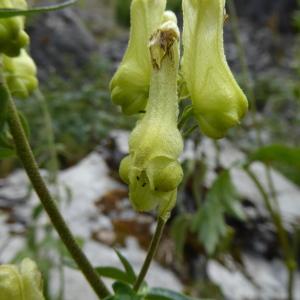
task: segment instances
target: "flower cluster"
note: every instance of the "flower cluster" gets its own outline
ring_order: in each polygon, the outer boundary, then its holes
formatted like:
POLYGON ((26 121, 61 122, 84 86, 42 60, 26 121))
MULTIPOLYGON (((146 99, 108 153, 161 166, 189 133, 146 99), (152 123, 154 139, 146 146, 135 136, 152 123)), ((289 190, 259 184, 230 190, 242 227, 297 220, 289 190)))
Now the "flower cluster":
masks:
MULTIPOLYGON (((17 17, 0 18, 0 53, 2 60, 2 68, 4 77, 10 91, 13 96, 21 98, 26 98, 38 87, 37 72, 36 67, 33 61, 24 48, 29 45, 29 38, 27 34, 24 30, 25 22, 25 17, 21 16, 15 16, 17 17)), ((27 2, 24 0, 0 0, 0 8, 12 9, 10 8, 19 9, 27 9, 27 2)))
POLYGON ((216 139, 224 137, 228 129, 238 124, 247 111, 248 105, 247 99, 235 80, 226 62, 223 45, 223 29, 225 0, 183 0, 183 56, 180 55, 180 34, 177 24, 176 16, 171 11, 165 11, 166 5, 166 0, 133 0, 131 7, 131 29, 128 47, 123 59, 110 84, 112 101, 121 107, 125 114, 139 114, 140 118, 131 134, 129 142, 129 155, 124 158, 120 166, 120 177, 129 185, 130 197, 133 206, 140 211, 148 211, 158 206, 160 216, 166 219, 176 200, 177 188, 184 176, 178 159, 183 149, 183 141, 177 126, 179 95, 185 94, 181 87, 186 88, 192 102, 193 115, 196 119, 203 134, 216 139))

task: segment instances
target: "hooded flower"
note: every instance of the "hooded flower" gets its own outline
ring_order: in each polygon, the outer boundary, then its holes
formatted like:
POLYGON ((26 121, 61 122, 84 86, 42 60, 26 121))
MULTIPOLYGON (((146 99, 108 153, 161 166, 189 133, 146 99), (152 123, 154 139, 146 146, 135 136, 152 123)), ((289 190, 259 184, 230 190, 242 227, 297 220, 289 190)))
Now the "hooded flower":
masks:
POLYGON ((183 34, 183 42, 184 50, 182 66, 183 76, 188 88, 192 102, 194 115, 196 118, 203 133, 212 138, 223 138, 228 129, 239 124, 240 120, 245 114, 248 107, 248 103, 246 97, 234 78, 228 66, 224 52, 223 39, 223 29, 225 0, 183 0, 184 27, 183 34))
POLYGON ((225 0, 183 0, 184 25, 183 36, 184 53, 179 74, 180 53, 179 48, 179 33, 176 17, 173 12, 163 12, 165 5, 165 1, 146 0, 133 0, 131 10, 131 34, 128 48, 123 60, 110 85, 113 102, 121 106, 124 113, 129 114, 145 111, 130 136, 129 145, 129 155, 122 160, 120 167, 120 177, 129 185, 130 199, 134 207, 140 211, 148 211, 158 206, 160 216, 166 219, 176 200, 177 189, 183 177, 183 173, 178 159, 183 149, 183 141, 177 126, 178 118, 178 96, 177 91, 178 85, 180 98, 189 95, 192 101, 192 111, 198 122, 203 133, 212 138, 222 138, 230 127, 237 125, 246 112, 248 105, 247 99, 235 80, 226 62, 223 45, 223 29, 225 0), (146 51, 149 37, 151 35, 149 47, 151 52, 146 51))
POLYGON ((152 74, 148 101, 145 114, 131 134, 129 143, 130 153, 121 163, 120 172, 121 176, 125 182, 129 183, 130 197, 134 207, 138 210, 143 211, 147 211, 159 206, 161 216, 164 218, 174 205, 176 200, 177 188, 181 181, 183 174, 178 158, 183 149, 183 141, 177 126, 178 106, 177 83, 177 78, 179 63, 179 49, 178 45, 179 37, 179 31, 176 23, 173 19, 162 24, 160 27, 153 35, 150 42, 150 49, 152 65, 153 70, 152 74))
POLYGON ((155 32, 162 22, 164 17, 164 12, 166 5, 166 0, 133 0, 131 6, 131 26, 130 37, 127 49, 121 64, 112 79, 110 84, 111 96, 113 103, 121 106, 123 112, 129 115, 139 113, 145 109, 149 95, 149 88, 152 71, 152 67, 151 63, 150 54, 148 50, 148 45, 151 35, 155 32))
POLYGON ((26 98, 37 88, 38 84, 37 73, 37 69, 34 62, 24 49, 22 49, 20 55, 17 57, 13 57, 3 56, 3 64, 4 76, 6 80, 9 89, 12 95, 19 98, 26 98))

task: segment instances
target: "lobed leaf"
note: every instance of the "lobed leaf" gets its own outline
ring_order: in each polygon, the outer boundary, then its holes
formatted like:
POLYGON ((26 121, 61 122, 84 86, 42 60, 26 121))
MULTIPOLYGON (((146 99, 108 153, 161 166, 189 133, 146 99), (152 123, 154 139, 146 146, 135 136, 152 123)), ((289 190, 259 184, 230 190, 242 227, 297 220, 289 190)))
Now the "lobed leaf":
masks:
POLYGON ((239 219, 244 219, 245 217, 242 209, 240 205, 239 200, 231 179, 230 173, 228 170, 221 173, 216 179, 208 193, 204 204, 198 211, 194 218, 192 228, 198 235, 199 239, 203 244, 209 255, 214 253, 222 238, 224 238, 228 232, 228 227, 225 221, 225 214, 229 214, 239 219))

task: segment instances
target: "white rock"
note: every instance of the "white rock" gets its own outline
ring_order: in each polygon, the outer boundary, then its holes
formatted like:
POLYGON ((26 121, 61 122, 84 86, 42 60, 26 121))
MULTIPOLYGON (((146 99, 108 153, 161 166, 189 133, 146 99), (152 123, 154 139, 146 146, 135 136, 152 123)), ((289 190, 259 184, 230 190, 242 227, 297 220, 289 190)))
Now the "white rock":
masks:
MULTIPOLYGON (((109 171, 104 161, 100 155, 96 153, 92 153, 75 166, 63 171, 59 175, 59 182, 60 186, 59 193, 63 198, 66 198, 67 190, 71 191, 72 199, 70 202, 63 201, 60 206, 60 210, 75 236, 79 236, 85 240, 84 251, 96 267, 102 265, 111 266, 122 267, 118 257, 112 249, 102 244, 94 242, 90 238, 91 231, 96 228, 111 228, 111 223, 109 218, 103 215, 100 216, 94 204, 95 201, 109 191, 120 187, 121 185, 108 176, 109 171)), ((80 272, 69 268, 65 267, 65 300, 83 299, 88 300, 96 300, 97 298, 80 272)), ((151 271, 147 279, 151 286, 159 286, 168 287, 177 290, 182 290, 182 285, 171 272, 161 267, 155 261, 151 267, 151 271)), ((23 171, 18 171, 11 175, 6 181, 5 195, 13 198, 16 192, 23 197, 29 184, 27 178, 23 171)), ((146 254, 137 244, 131 241, 126 248, 121 250, 133 265, 134 268, 137 272, 141 266, 146 254)), ((23 238, 11 238, 8 246, 2 249, 1 258, 2 262, 8 262, 23 247, 25 242, 23 238)), ((29 221, 32 207, 38 203, 37 196, 33 194, 29 201, 24 205, 16 207, 17 212, 23 211, 22 216, 29 221)), ((0 248, 9 236, 4 216, 0 218, 0 248)), ((57 291, 59 286, 59 282, 55 280, 52 284, 53 291, 57 291)), ((47 220, 46 215, 42 222, 47 220)), ((56 274, 55 278, 60 279, 56 274)))
MULTIPOLYGON (((245 255, 244 259, 245 267, 247 271, 247 277, 238 269, 229 270, 220 264, 214 261, 209 262, 208 269, 208 273, 213 282, 217 284, 221 287, 224 294, 228 299, 235 300, 268 300, 287 299, 287 272, 282 262, 278 260, 275 260, 271 262, 267 262, 260 258, 248 255, 245 255)), ((294 299, 300 299, 300 277, 299 273, 296 273, 294 291, 294 299)))

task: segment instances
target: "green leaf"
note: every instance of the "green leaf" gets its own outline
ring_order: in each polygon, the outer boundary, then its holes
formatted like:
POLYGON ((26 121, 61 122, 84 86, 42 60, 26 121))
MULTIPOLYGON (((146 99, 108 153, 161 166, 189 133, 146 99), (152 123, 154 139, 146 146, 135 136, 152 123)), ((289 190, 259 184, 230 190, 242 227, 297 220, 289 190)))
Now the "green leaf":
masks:
POLYGON ((133 268, 128 260, 116 249, 114 249, 120 260, 123 266, 124 267, 130 283, 134 283, 136 279, 137 278, 133 268))
POLYGON ((300 147, 292 147, 281 145, 270 145, 258 149, 258 150, 248 156, 248 160, 247 165, 255 161, 259 161, 272 166, 277 169, 289 179, 298 185, 300 185, 300 147))
POLYGON ((104 299, 107 300, 142 300, 142 296, 137 295, 132 289, 130 286, 125 284, 126 283, 119 282, 115 282, 113 285, 113 289, 115 293, 115 295, 114 296, 110 296, 104 299))
POLYGON ((37 220, 42 213, 43 213, 44 209, 42 204, 39 204, 37 205, 33 208, 31 216, 33 220, 37 220))
POLYGON ((185 123, 190 117, 193 113, 193 110, 192 105, 187 105, 184 109, 179 119, 178 124, 178 128, 181 129, 185 124, 185 123))
POLYGON ((240 204, 240 200, 238 196, 237 192, 233 184, 231 179, 230 172, 228 171, 224 171, 219 177, 216 182, 216 187, 215 196, 219 197, 220 200, 224 206, 226 213, 237 218, 241 220, 245 220, 245 215, 240 204))
POLYGON ((176 254, 179 259, 182 259, 182 255, 187 235, 188 230, 190 229, 191 219, 189 215, 188 214, 184 214, 176 217, 172 223, 171 234, 172 238, 175 242, 175 246, 176 254))
POLYGON ((26 16, 47 12, 59 10, 65 8, 74 4, 78 1, 76 0, 69 0, 63 2, 59 4, 47 5, 49 6, 34 7, 30 9, 25 10, 15 9, 0 9, 0 18, 7 18, 17 16, 26 16))
POLYGON ((8 148, 4 148, 0 147, 0 159, 5 159, 10 158, 15 156, 15 152, 14 149, 8 148))
POLYGON ((6 159, 12 157, 13 157, 16 155, 15 150, 10 141, 7 135, 7 132, 3 131, 5 132, 0 133, 0 159, 6 159))
POLYGON ((123 266, 125 270, 125 271, 121 270, 117 268, 108 266, 102 267, 98 267, 95 269, 99 275, 105 277, 109 278, 125 283, 132 284, 134 283, 136 279, 136 275, 133 269, 133 268, 127 259, 116 249, 114 249, 123 266))
POLYGON ((228 232, 228 227, 225 221, 225 214, 229 214, 239 219, 244 219, 245 217, 237 196, 237 194, 232 182, 229 171, 223 171, 217 178, 207 194, 204 205, 199 209, 194 218, 192 226, 192 230, 198 234, 198 238, 203 244, 208 254, 213 254, 217 248, 218 245, 227 234, 228 232))
POLYGON ((192 300, 192 298, 186 296, 170 290, 162 288, 151 288, 145 297, 145 300, 192 300))
POLYGON ((126 273, 118 268, 108 266, 106 267, 96 267, 95 269, 97 273, 101 276, 119 281, 126 283, 131 283, 126 273))

